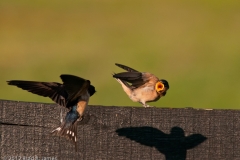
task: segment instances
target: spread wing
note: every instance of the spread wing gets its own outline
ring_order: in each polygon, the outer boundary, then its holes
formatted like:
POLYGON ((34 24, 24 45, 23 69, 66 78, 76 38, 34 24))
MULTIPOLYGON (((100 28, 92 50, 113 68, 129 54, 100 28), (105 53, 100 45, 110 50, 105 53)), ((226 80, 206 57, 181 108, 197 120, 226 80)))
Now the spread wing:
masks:
POLYGON ((118 66, 128 71, 129 72, 125 72, 114 74, 113 77, 116 78, 117 78, 121 80, 126 84, 126 82, 131 83, 131 87, 132 89, 137 88, 141 86, 146 84, 146 83, 150 81, 155 84, 158 80, 158 78, 152 74, 151 73, 143 72, 139 72, 131 68, 120 64, 115 64, 118 66))
POLYGON ((42 96, 51 98, 53 101, 62 106, 65 106, 65 100, 67 96, 67 94, 64 90, 62 84, 55 82, 43 82, 29 81, 15 80, 7 81, 7 82, 9 85, 13 85, 18 87, 29 92, 42 96))
MULTIPOLYGON (((67 75, 65 74, 60 76, 63 82, 64 89, 65 89, 68 94, 67 102, 67 106, 69 106, 73 105, 77 103, 79 98, 80 97, 84 94, 89 90, 89 87, 92 91, 92 87, 94 88, 93 86, 90 85, 90 81, 76 76, 71 75, 67 75)), ((94 93, 90 94, 93 95, 94 93)), ((95 88, 94 90, 95 93, 95 88)))

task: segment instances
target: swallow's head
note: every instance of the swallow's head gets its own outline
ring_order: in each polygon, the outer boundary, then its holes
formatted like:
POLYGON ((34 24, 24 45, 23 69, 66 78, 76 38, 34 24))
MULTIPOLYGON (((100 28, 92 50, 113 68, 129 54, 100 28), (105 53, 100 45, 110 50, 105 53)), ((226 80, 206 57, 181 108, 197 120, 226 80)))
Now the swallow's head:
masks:
POLYGON ((90 85, 88 89, 88 91, 91 97, 95 92, 96 92, 95 87, 91 85, 90 85))
POLYGON ((169 85, 167 81, 163 79, 160 80, 156 83, 155 88, 158 93, 159 94, 163 96, 165 96, 168 89, 169 89, 169 85))

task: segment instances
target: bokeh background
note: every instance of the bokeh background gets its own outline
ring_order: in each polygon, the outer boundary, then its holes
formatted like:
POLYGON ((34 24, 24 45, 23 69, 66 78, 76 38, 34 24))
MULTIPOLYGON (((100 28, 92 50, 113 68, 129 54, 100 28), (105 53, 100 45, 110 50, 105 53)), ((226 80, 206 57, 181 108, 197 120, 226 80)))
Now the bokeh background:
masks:
POLYGON ((6 81, 15 79, 20 80, 50 81, 61 82, 59 75, 65 73, 77 75, 89 79, 98 91, 90 100, 90 104, 110 106, 141 106, 140 104, 132 102, 125 94, 118 83, 110 76, 114 72, 124 71, 114 65, 114 63, 122 63, 140 71, 148 71, 161 78, 167 79, 170 85, 170 89, 165 97, 156 102, 149 104, 160 107, 182 108, 180 107, 240 109, 240 0, 200 0, 196 1, 188 0, 172 0, 168 1, 158 0, 149 0, 145 1, 137 0, 85 0, 77 1, 71 0, 67 1, 61 0, 0 0, 0 99, 53 103, 50 99, 31 94, 16 87, 8 86, 6 81))

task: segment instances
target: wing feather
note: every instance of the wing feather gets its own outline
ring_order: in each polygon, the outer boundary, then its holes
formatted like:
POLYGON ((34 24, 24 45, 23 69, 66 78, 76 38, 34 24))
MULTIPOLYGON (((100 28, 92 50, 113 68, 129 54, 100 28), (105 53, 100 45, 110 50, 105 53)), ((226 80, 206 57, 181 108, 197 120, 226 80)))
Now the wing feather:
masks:
POLYGON ((67 94, 63 89, 63 88, 62 84, 55 82, 45 82, 29 81, 15 80, 7 81, 7 83, 10 85, 18 86, 17 87, 27 91, 44 97, 48 97, 58 104, 62 106, 65 106, 65 100, 67 96, 67 94))
POLYGON ((115 65, 129 72, 140 72, 136 70, 127 66, 121 64, 115 63, 115 65))
POLYGON ((158 81, 159 79, 157 77, 150 73, 144 72, 140 72, 136 70, 121 64, 118 64, 116 63, 117 66, 129 72, 124 72, 118 73, 113 75, 114 78, 118 78, 119 79, 124 83, 131 83, 131 87, 132 89, 137 88, 146 84, 148 83, 146 82, 152 81, 154 83, 158 81))

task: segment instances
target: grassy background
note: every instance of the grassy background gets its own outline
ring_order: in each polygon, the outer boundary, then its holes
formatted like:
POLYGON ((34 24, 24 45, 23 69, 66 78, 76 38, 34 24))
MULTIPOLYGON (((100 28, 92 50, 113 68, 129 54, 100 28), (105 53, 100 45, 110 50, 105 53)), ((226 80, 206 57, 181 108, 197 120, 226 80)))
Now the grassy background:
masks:
POLYGON ((50 99, 31 94, 6 84, 6 81, 14 79, 42 81, 52 81, 61 82, 59 75, 65 73, 77 75, 91 80, 98 92, 90 99, 90 104, 124 106, 141 106, 140 104, 132 102, 125 94, 118 83, 111 76, 112 72, 123 71, 114 65, 115 62, 124 64, 141 71, 148 71, 169 81, 170 89, 165 97, 151 104, 160 107, 228 108, 235 109, 240 109, 240 0, 200 0, 196 1, 188 0, 172 0, 168 1, 154 0, 143 1, 135 0, 130 1, 126 0, 92 0, 70 1, 56 0, 0 0, 0 7, 0 99, 53 103, 50 99))

